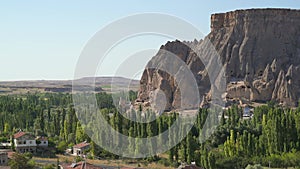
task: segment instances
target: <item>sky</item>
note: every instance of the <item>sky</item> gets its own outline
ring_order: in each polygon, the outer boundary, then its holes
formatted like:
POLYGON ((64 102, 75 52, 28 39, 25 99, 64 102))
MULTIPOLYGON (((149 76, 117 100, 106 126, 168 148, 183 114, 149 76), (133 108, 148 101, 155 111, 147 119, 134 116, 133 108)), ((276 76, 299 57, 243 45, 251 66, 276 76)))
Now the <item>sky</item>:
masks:
MULTIPOLYGON (((21 1, 14 0, 0 2, 0 10, 0 81, 27 80, 50 80, 73 79, 77 62, 82 50, 92 36, 107 25, 121 18, 135 14, 149 12, 169 14, 181 18, 197 27, 204 34, 208 34, 210 30, 210 15, 214 13, 225 12, 238 9, 259 8, 287 8, 300 9, 300 1, 294 0, 223 0, 225 1, 217 0, 204 1, 198 0, 182 1, 176 0, 155 0, 149 1, 133 0, 121 1, 113 0, 109 1, 91 0, 84 1, 74 0, 66 0, 62 1, 54 0, 45 0, 45 1, 33 0, 21 1)), ((134 53, 137 47, 142 48, 157 49, 168 40, 175 40, 171 38, 147 35, 147 36, 130 39, 122 43, 108 54, 100 69, 98 66, 97 76, 108 76, 115 75, 116 70, 129 55, 134 53)), ((152 57, 145 57, 145 64, 147 60, 152 57)), ((157 52, 153 49, 153 55, 157 52)), ((135 78, 139 77, 138 72, 135 78)))

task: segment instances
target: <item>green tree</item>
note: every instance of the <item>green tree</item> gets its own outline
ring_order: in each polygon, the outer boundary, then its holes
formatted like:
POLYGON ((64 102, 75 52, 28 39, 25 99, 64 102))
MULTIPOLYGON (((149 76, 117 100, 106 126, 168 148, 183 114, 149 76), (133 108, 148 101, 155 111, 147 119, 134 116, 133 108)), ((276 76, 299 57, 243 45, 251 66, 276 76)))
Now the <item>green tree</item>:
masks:
POLYGON ((94 158, 96 153, 96 147, 94 146, 96 146, 94 142, 95 141, 91 141, 90 146, 90 151, 92 158, 94 158))
POLYGON ((79 122, 77 122, 76 133, 76 143, 79 143, 84 141, 85 137, 84 131, 83 131, 82 127, 79 122))
POLYGON ((67 147, 67 143, 64 141, 60 141, 57 146, 57 150, 61 153, 65 151, 67 147))
POLYGON ((6 122, 4 125, 4 129, 3 132, 5 133, 9 133, 11 131, 11 127, 10 127, 9 123, 6 122))
POLYGON ((192 137, 190 133, 187 135, 186 142, 187 142, 186 146, 187 144, 187 162, 189 165, 192 161, 193 159, 193 151, 192 147, 193 149, 192 144, 192 137))
POLYGON ((34 161, 33 163, 30 159, 29 159, 23 155, 18 153, 14 153, 12 156, 12 158, 9 162, 9 166, 13 169, 31 169, 35 167, 34 161))

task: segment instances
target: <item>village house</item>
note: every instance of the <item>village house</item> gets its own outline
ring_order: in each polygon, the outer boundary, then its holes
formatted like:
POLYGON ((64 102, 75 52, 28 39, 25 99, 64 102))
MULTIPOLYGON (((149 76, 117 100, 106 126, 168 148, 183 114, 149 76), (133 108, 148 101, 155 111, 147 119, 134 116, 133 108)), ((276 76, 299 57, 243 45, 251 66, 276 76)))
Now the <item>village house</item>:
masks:
POLYGON ((39 147, 48 147, 48 141, 47 137, 39 136, 35 139, 38 141, 37 143, 39 147))
POLYGON ((74 146, 73 147, 73 155, 76 156, 83 156, 85 151, 89 149, 90 148, 90 144, 85 141, 85 142, 80 143, 74 146))
POLYGON ((10 150, 12 145, 11 142, 11 137, 6 136, 6 140, 4 139, 3 138, 1 143, 0 141, 0 151, 3 150, 10 150))
POLYGON ((242 114, 243 118, 244 119, 251 119, 253 116, 253 109, 252 109, 248 106, 247 105, 243 107, 243 116, 242 114))
POLYGON ((1 142, 0 145, 0 149, 11 149, 11 143, 9 142, 1 142))
POLYGON ((176 169, 202 169, 202 168, 197 166, 195 162, 193 162, 189 165, 185 164, 187 163, 183 163, 176 169))
POLYGON ((8 163, 8 153, 6 152, 0 152, 0 166, 6 166, 8 163))
POLYGON ((34 153, 36 152, 37 145, 36 142, 35 137, 28 133, 26 133, 21 131, 15 134, 14 135, 14 143, 16 152, 21 153, 29 152, 34 153))

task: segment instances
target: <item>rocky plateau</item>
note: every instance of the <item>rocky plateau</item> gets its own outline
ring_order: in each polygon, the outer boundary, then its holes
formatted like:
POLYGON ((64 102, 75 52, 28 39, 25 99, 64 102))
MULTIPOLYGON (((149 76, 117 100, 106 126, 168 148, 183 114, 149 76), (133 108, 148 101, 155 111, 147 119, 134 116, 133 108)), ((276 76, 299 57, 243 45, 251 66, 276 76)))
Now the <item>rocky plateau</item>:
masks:
MULTIPOLYGON (((300 95, 300 10, 282 9, 249 9, 215 14, 211 15, 211 31, 204 39, 191 42, 186 42, 177 40, 161 46, 161 50, 152 59, 146 67, 141 78, 138 96, 135 104, 141 104, 148 107, 151 104, 155 104, 154 99, 159 92, 165 98, 164 109, 166 111, 177 109, 186 101, 181 99, 183 91, 175 77, 165 71, 153 68, 153 64, 158 63, 168 63, 165 50, 179 57, 187 66, 191 71, 194 77, 198 87, 197 91, 200 95, 201 99, 197 106, 202 106, 211 101, 212 86, 219 80, 210 81, 210 72, 219 71, 214 69, 212 53, 206 49, 211 43, 217 53, 225 71, 225 79, 226 89, 222 95, 222 100, 229 104, 235 102, 243 103, 260 102, 265 103, 272 100, 284 106, 291 107, 297 106, 300 95), (201 55, 201 59, 197 56, 201 55)), ((214 72, 216 78, 220 73, 214 72)), ((175 70, 176 66, 170 66, 175 70)))

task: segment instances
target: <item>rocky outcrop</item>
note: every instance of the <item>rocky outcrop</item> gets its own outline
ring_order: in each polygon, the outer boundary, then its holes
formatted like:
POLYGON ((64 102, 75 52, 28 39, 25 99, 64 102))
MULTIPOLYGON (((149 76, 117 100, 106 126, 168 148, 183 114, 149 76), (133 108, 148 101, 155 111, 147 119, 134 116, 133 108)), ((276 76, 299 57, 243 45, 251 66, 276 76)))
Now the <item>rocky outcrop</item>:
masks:
MULTIPOLYGON (((203 40, 199 41, 189 42, 188 45, 179 41, 169 42, 160 48, 178 56, 190 69, 193 73, 199 88, 199 94, 209 100, 209 95, 211 91, 211 87, 207 70, 211 69, 210 66, 206 67, 203 65, 209 65, 211 58, 209 54, 204 52, 205 46, 209 41, 215 48, 220 57, 226 71, 227 86, 226 97, 223 98, 228 100, 233 99, 246 100, 256 102, 264 102, 272 100, 287 106, 296 106, 300 96, 300 11, 287 9, 249 9, 211 15, 211 31, 203 40), (200 60, 192 49, 197 49, 202 54, 204 59, 200 60)), ((166 105, 165 110, 169 110, 176 109, 181 102, 180 97, 180 91, 173 77, 169 73, 149 68, 146 68, 141 79, 137 103, 147 104, 151 103, 151 98, 156 90, 161 90, 166 98, 166 105)), ((164 63, 164 52, 159 52, 154 58, 158 63, 164 63)))

